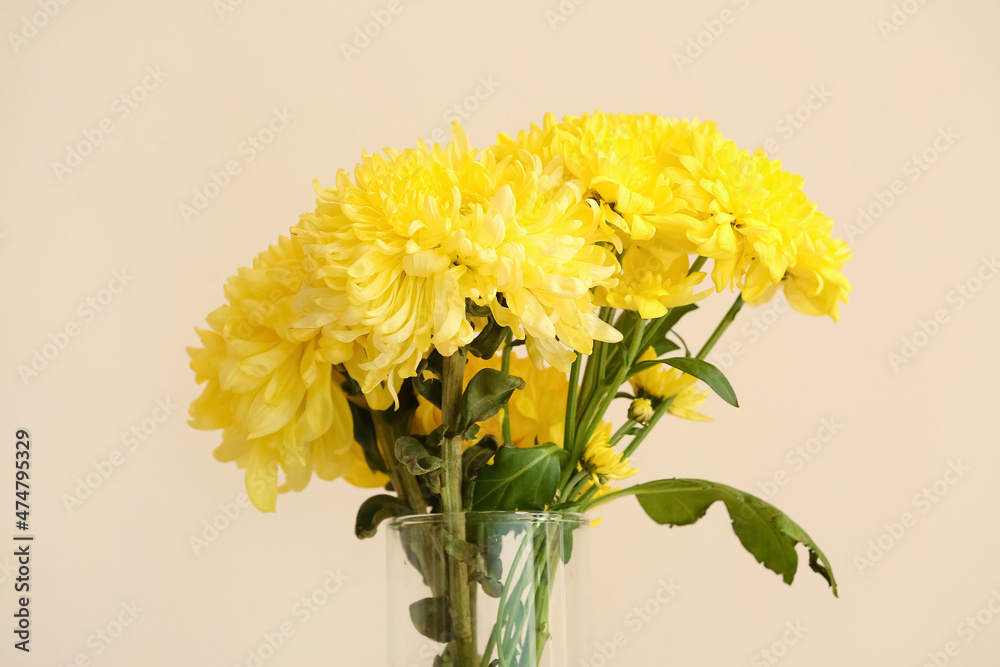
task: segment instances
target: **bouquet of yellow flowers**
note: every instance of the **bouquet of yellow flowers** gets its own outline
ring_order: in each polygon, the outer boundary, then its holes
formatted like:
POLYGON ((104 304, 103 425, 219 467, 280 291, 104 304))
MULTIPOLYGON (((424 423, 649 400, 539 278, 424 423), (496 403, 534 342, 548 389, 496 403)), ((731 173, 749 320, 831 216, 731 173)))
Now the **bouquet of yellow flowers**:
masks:
POLYGON ((725 485, 694 479, 667 479, 614 489, 609 484, 633 476, 632 457, 664 415, 708 422, 697 410, 711 391, 737 406, 731 383, 705 359, 743 305, 764 303, 780 289, 796 311, 837 319, 851 287, 840 271, 851 251, 832 235, 832 222, 802 192, 802 180, 758 150, 752 154, 720 135, 714 123, 600 112, 558 120, 553 116, 485 150, 474 149, 456 123, 451 143, 364 155, 352 174, 340 170, 332 187, 316 186, 317 208, 227 282, 225 304, 210 314, 198 348, 190 348, 191 366, 205 390, 191 407, 193 427, 224 431, 214 457, 246 468, 246 492, 259 510, 274 512, 278 493, 304 490, 312 476, 386 490, 363 503, 357 517, 357 537, 370 537, 383 520, 431 514, 441 520, 437 530, 402 537, 405 556, 430 594, 408 607, 416 630, 435 643, 434 665, 536 665, 552 634, 548 615, 557 569, 571 560, 573 528, 555 537, 542 522, 512 563, 498 552, 504 533, 487 531, 474 514, 550 513, 573 517, 620 497, 634 496, 653 521, 667 526, 695 523, 716 500, 725 504, 742 545, 789 584, 797 571, 796 543, 806 545, 811 567, 837 589, 827 558, 802 529, 772 505, 725 485), (723 290, 737 293, 731 307, 707 341, 694 352, 674 330, 701 300, 723 290), (615 400, 629 400, 626 422, 615 427, 604 417, 615 400), (483 623, 478 597, 498 601, 495 623, 483 623))

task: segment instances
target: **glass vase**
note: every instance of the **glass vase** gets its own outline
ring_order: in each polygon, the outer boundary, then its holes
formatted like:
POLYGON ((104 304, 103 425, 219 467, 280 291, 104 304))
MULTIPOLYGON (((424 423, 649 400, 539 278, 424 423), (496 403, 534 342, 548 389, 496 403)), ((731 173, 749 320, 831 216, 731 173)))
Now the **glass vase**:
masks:
POLYGON ((587 530, 589 523, 584 515, 554 512, 467 512, 446 522, 443 514, 418 515, 396 518, 388 522, 388 579, 389 667, 578 667, 589 644, 587 530), (456 540, 455 525, 463 531, 456 540))

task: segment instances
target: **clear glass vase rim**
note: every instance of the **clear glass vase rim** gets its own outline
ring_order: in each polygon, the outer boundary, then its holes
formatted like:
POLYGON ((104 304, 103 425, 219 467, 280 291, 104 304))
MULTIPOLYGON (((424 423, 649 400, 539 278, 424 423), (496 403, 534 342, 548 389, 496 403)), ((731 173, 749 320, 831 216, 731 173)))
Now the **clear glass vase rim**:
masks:
MULTIPOLYGON (((463 513, 467 519, 482 520, 499 523, 504 522, 519 524, 559 523, 585 525, 589 525, 589 520, 585 514, 573 512, 547 511, 469 511, 463 513)), ((428 513, 407 515, 391 518, 386 522, 388 527, 392 529, 415 525, 430 525, 443 523, 444 513, 428 513)))

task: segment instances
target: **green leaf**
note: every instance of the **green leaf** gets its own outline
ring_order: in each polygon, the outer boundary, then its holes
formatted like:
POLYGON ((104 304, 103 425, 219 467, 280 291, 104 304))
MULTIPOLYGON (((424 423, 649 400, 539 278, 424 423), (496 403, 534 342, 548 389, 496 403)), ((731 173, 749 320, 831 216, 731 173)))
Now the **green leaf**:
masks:
POLYGON ((472 501, 472 493, 479 470, 489 462, 495 454, 499 445, 498 441, 492 436, 484 436, 476 445, 467 448, 463 453, 462 458, 463 502, 465 507, 471 507, 472 501))
POLYGON ((491 316, 492 312, 489 306, 481 305, 476 304, 472 299, 468 298, 466 300, 466 314, 471 317, 486 317, 491 316))
POLYGON ((437 597, 425 598, 411 604, 409 610, 411 619, 416 629, 424 636, 441 643, 446 643, 450 641, 453 635, 452 625, 448 608, 447 599, 442 596, 437 597))
POLYGON ((671 308, 666 315, 658 320, 653 333, 654 336, 658 336, 665 337, 668 332, 678 323, 680 319, 688 313, 698 309, 697 304, 689 304, 687 305, 671 308))
POLYGON ((468 347, 469 351, 476 356, 485 359, 489 359, 494 356, 510 330, 508 327, 501 326, 491 317, 487 324, 468 347))
POLYGON ((703 381, 726 402, 735 407, 739 407, 738 400, 732 387, 728 380, 718 368, 708 362, 700 359, 688 357, 673 357, 661 361, 683 372, 693 376, 703 381))
POLYGON ((467 428, 496 414, 505 405, 515 390, 524 388, 525 384, 522 379, 495 369, 481 369, 472 379, 461 397, 460 416, 460 431, 464 432, 467 428))
POLYGON ((662 359, 654 359, 652 360, 647 360, 635 363, 629 370, 626 379, 630 378, 635 375, 650 369, 651 368, 661 364, 666 364, 668 360, 662 359))
POLYGON ((561 472, 561 462, 568 454, 553 442, 529 448, 519 448, 505 445, 500 447, 490 465, 480 469, 473 492, 472 510, 477 511, 540 511, 552 502, 558 486, 561 472))
POLYGON ((384 460, 378 446, 370 411, 349 401, 349 405, 352 415, 354 440, 361 446, 367 465, 372 471, 386 473, 387 471, 384 460))
POLYGON ((673 351, 680 349, 678 345, 671 340, 664 337, 663 339, 653 344, 652 347, 655 353, 658 357, 673 351))
POLYGON ((412 513, 409 507, 394 496, 381 494, 369 498, 363 502, 358 511, 355 528, 355 534, 360 539, 370 538, 375 535, 379 524, 386 519, 398 516, 402 516, 412 513))
POLYGON ((489 462, 498 450, 498 441, 492 436, 485 436, 475 445, 468 448, 463 452, 462 458, 463 480, 475 480, 479 470, 489 462))
POLYGON ((668 334, 684 315, 697 309, 697 304, 688 304, 688 305, 671 308, 663 317, 650 321, 646 328, 640 348, 640 354, 644 352, 652 346, 659 356, 677 348, 676 344, 666 338, 668 334))
POLYGON ((785 584, 791 584, 797 571, 798 559, 795 547, 799 542, 808 548, 810 556, 810 568, 825 578, 837 597, 837 586, 828 559, 803 529, 777 508, 754 496, 725 485, 694 479, 670 479, 641 484, 625 490, 622 495, 634 495, 648 515, 659 524, 677 526, 692 524, 702 518, 713 503, 721 500, 729 512, 734 532, 745 548, 764 566, 782 576, 785 584))
POLYGON ((407 469, 413 476, 422 475, 440 469, 443 465, 443 460, 430 454, 422 443, 412 436, 404 436, 397 439, 395 445, 395 456, 407 469))
POLYGON ((423 371, 418 370, 417 374, 412 379, 412 384, 417 393, 436 407, 440 408, 442 400, 442 384, 439 379, 432 377, 425 377, 423 371))

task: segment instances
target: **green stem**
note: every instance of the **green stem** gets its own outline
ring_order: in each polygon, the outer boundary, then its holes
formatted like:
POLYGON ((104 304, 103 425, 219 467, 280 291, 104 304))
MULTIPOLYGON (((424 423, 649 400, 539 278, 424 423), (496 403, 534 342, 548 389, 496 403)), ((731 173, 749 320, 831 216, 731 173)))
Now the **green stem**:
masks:
POLYGON ((559 488, 563 489, 576 466, 573 454, 576 450, 575 443, 577 419, 576 415, 579 392, 579 379, 582 362, 582 355, 578 354, 572 365, 567 390, 567 399, 565 415, 563 448, 570 453, 570 459, 565 466, 561 476, 559 488))
MULTIPOLYGON (((461 350, 444 359, 442 383, 442 410, 443 422, 446 426, 446 436, 442 443, 442 456, 444 464, 442 478, 442 502, 447 539, 466 541, 466 525, 462 497, 462 445, 463 435, 460 431, 460 407, 463 388, 465 353, 461 350)), ((448 601, 453 628, 456 664, 470 665, 476 654, 473 642, 468 568, 465 563, 451 557, 448 561, 448 601)))
POLYGON ((576 429, 576 412, 579 393, 579 380, 582 362, 582 355, 578 354, 572 365, 570 374, 565 415, 564 444, 564 448, 569 449, 573 446, 576 429))
MULTIPOLYGON (((512 348, 511 344, 512 334, 508 332, 502 352, 501 363, 501 368, 502 372, 509 374, 511 360, 512 348)), ((503 408, 502 433, 504 444, 510 445, 512 444, 509 401, 503 408)))
POLYGON ((380 411, 372 411, 372 419, 377 441, 389 476, 397 495, 410 507, 414 514, 422 514, 427 512, 427 502, 423 497, 416 478, 404 468, 396 458, 395 453, 395 442, 397 438, 409 433, 399 433, 392 423, 393 414, 380 411))
POLYGON ((732 305, 711 335, 696 356, 697 359, 704 360, 726 330, 734 320, 744 302, 740 293, 736 298, 732 305))
POLYGON ((585 442, 589 439, 594 430, 610 406, 618 390, 625 381, 632 365, 639 354, 645 328, 646 321, 638 318, 633 334, 633 338, 626 358, 622 360, 621 366, 611 386, 604 387, 605 394, 596 411, 582 422, 586 429, 580 432, 578 440, 585 442))
POLYGON ((624 437, 627 431, 638 424, 636 421, 629 419, 612 435, 608 445, 614 447, 621 438, 624 437))
POLYGON ((688 275, 700 270, 707 260, 707 257, 699 256, 691 265, 688 271, 688 275))
POLYGON ((581 506, 586 504, 599 490, 599 485, 593 484, 581 497, 578 502, 581 506))
POLYGON ((675 397, 675 395, 665 399, 655 408, 653 416, 645 426, 633 439, 626 448, 622 454, 622 458, 629 458, 650 432, 663 415, 666 414, 675 397))

